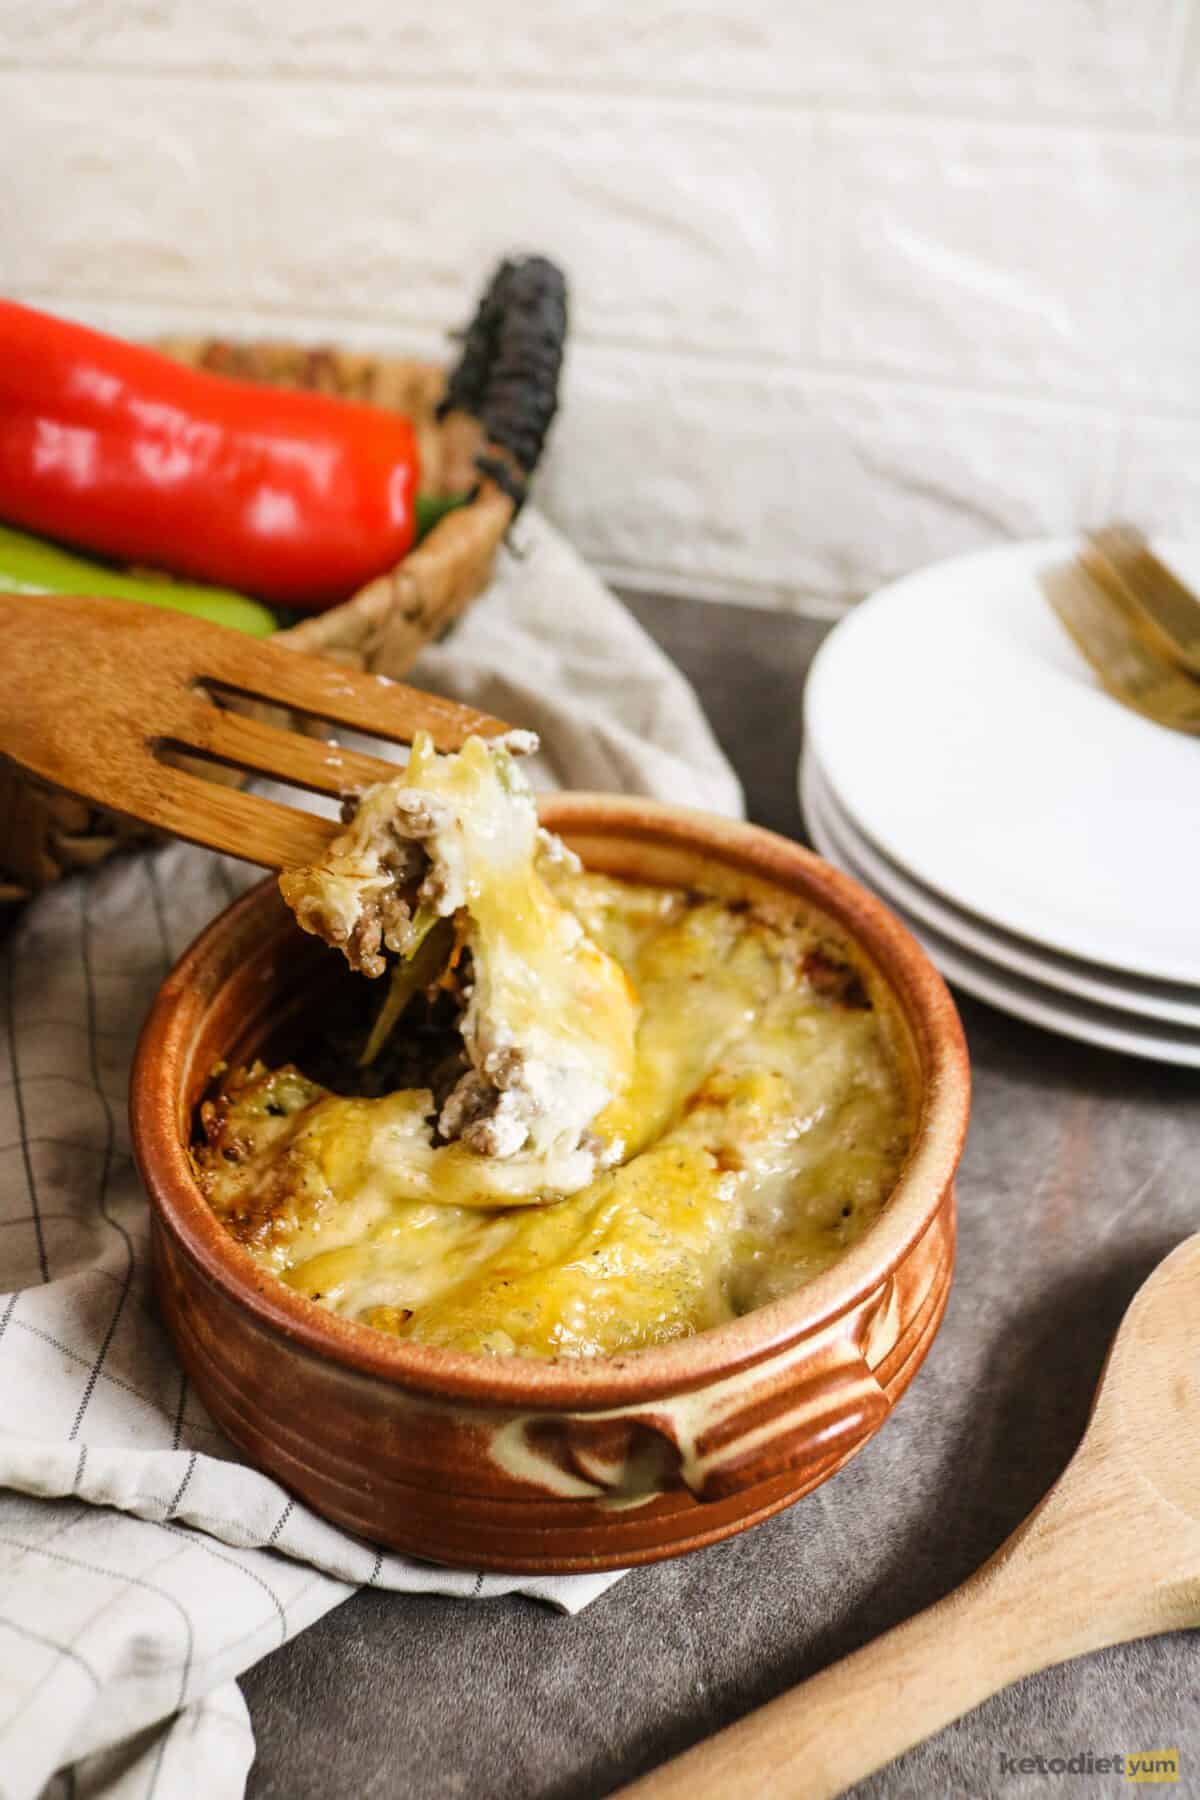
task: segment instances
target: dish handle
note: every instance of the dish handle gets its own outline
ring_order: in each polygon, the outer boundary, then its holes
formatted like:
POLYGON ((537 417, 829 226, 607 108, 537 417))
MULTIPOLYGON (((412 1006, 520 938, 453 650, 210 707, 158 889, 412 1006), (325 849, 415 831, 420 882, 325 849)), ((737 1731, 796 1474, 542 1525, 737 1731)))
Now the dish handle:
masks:
MULTIPOLYGON (((540 1453, 614 1499, 630 1500, 681 1483, 701 1502, 719 1501, 799 1468, 819 1479, 878 1429, 890 1411, 890 1402, 867 1361, 862 1341, 879 1304, 841 1318, 822 1331, 719 1383, 654 1404, 602 1413, 570 1415, 556 1456, 546 1440, 539 1444, 540 1453)), ((890 1282, 875 1301, 886 1298, 890 1282)))
POLYGON ((836 1463, 880 1428, 890 1409, 887 1396, 869 1366, 857 1338, 847 1335, 843 1320, 840 1329, 804 1344, 801 1362, 773 1362, 763 1379, 753 1380, 759 1371, 749 1370, 744 1393, 738 1396, 733 1377, 734 1392, 712 1395, 708 1420, 698 1429, 680 1464, 687 1487, 702 1501, 719 1500, 806 1465, 816 1474, 819 1467, 836 1463))

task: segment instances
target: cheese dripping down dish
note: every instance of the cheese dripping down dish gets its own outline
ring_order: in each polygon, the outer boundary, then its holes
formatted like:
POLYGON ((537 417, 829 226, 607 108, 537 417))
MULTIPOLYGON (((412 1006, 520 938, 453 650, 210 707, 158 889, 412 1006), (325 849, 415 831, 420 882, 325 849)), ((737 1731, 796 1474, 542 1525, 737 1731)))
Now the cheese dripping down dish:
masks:
POLYGON ((877 1219, 901 1171, 915 1128, 915 1074, 908 1033, 892 994, 845 933, 794 895, 756 885, 671 888, 592 871, 539 826, 534 795, 516 759, 537 741, 513 732, 443 756, 419 738, 402 773, 363 794, 319 865, 285 872, 279 885, 300 926, 334 946, 383 996, 361 981, 350 1026, 322 1020, 318 996, 298 1061, 219 1069, 200 1111, 192 1165, 212 1211, 262 1268, 331 1311, 406 1340, 495 1356, 595 1358, 633 1351, 709 1329, 800 1288, 842 1256, 877 1219))

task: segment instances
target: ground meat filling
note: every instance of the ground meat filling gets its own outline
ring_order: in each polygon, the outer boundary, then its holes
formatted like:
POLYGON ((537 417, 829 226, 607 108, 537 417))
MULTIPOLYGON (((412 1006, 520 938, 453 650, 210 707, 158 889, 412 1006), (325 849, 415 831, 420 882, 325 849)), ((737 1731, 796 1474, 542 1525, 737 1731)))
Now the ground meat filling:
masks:
POLYGON ((525 1055, 519 1048, 512 1047, 485 1057, 482 1069, 468 1069, 442 1106, 438 1121, 439 1134, 446 1142, 460 1139, 469 1149, 486 1156, 512 1155, 521 1148, 528 1133, 524 1119, 516 1116, 525 1055))
POLYGON ((386 887, 366 900, 356 923, 341 946, 351 967, 371 977, 378 977, 385 973, 387 966, 384 950, 396 950, 411 933, 413 910, 405 894, 420 885, 428 860, 413 844, 401 844, 381 857, 379 865, 389 880, 386 887))
POLYGON ((280 879, 280 889, 303 929, 342 951, 351 967, 370 977, 380 977, 387 968, 385 949, 400 953, 411 940, 415 900, 428 876, 431 860, 414 833, 401 836, 397 821, 349 801, 350 827, 333 845, 326 863, 317 871, 306 869, 287 871, 280 879))

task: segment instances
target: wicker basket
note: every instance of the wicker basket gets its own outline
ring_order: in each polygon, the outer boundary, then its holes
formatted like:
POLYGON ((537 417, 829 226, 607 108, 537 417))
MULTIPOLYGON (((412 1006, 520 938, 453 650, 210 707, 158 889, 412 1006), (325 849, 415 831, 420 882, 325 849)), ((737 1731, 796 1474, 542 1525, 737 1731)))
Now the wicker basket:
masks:
MULTIPOLYGON (((421 450, 422 491, 446 495, 473 490, 469 503, 446 515, 399 565, 340 604, 278 634, 276 641, 394 677, 406 673, 424 644, 441 635, 486 585, 497 553, 521 504, 555 410, 566 327, 566 289, 560 271, 541 257, 503 263, 493 278, 465 335, 458 364, 449 372, 430 364, 320 348, 207 340, 169 340, 159 346, 182 361, 236 376, 334 393, 405 413, 414 421, 421 450)), ((33 785, 17 769, 0 765, 0 916, 64 874, 93 865, 145 833, 66 794, 33 785)))

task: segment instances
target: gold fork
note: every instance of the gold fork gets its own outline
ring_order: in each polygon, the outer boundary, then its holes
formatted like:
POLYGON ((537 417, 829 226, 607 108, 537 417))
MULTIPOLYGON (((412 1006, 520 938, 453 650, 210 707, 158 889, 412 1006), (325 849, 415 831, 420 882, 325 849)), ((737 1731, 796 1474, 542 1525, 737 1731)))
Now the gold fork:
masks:
POLYGON ((1090 575, 1124 607, 1134 627, 1151 650, 1177 664, 1193 676, 1200 677, 1200 600, 1155 556, 1143 534, 1133 526, 1119 524, 1088 534, 1081 556, 1090 575))
POLYGON ((268 868, 300 866, 317 860, 339 825, 309 812, 208 779, 175 760, 181 755, 227 769, 265 775, 311 792, 342 797, 398 774, 395 764, 229 710, 219 700, 262 702, 396 743, 410 743, 417 731, 428 731, 439 750, 456 750, 472 733, 490 737, 509 729, 503 722, 462 705, 173 612, 96 597, 0 595, 0 756, 103 809, 268 868))
POLYGON ((1123 605, 1091 576, 1090 566, 1080 561, 1047 569, 1041 576, 1042 589, 1077 646, 1112 697, 1159 724, 1184 733, 1200 735, 1200 684, 1175 664, 1154 652, 1136 632, 1123 605))

